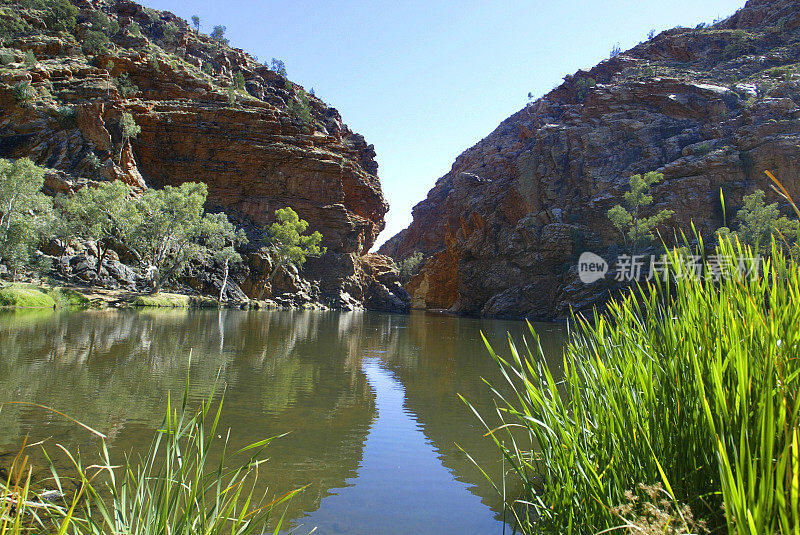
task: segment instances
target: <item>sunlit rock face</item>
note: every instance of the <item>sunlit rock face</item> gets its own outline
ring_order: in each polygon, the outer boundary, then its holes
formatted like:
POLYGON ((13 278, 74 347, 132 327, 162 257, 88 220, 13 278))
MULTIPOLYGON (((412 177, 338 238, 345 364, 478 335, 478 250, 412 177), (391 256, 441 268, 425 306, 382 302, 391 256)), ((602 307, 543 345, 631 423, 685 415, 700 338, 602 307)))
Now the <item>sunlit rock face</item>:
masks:
MULTIPOLYGON (((380 309, 406 310, 408 299, 394 277, 387 285, 368 275, 387 262, 367 254, 384 226, 384 216, 388 209, 377 174, 374 147, 344 124, 337 110, 272 71, 241 50, 228 47, 194 31, 185 21, 170 13, 148 9, 129 1, 73 0, 79 11, 74 34, 49 31, 37 10, 22 10, 30 28, 5 44, 15 60, 0 72, 0 157, 13 158, 28 156, 37 163, 67 173, 49 182, 53 191, 67 192, 86 180, 122 180, 139 190, 200 180, 209 186, 208 209, 222 210, 249 229, 271 223, 276 209, 291 206, 324 236, 325 257, 310 262, 300 281, 270 289, 272 293, 293 292, 298 284, 307 289, 295 301, 319 301, 334 307, 358 308, 369 302, 380 309), (87 54, 81 46, 95 27, 99 12, 121 27, 103 52, 87 54), (131 114, 142 132, 126 143, 118 123, 125 112, 131 114), (17 82, 30 82, 38 95, 33 102, 19 102, 12 89, 17 82), (311 123, 303 123, 293 111, 307 97, 311 123), (126 74, 136 89, 128 91, 115 80, 126 74), (32 66, 23 65, 24 52, 31 50, 38 61, 32 66), (239 73, 245 82, 237 93, 232 87, 239 73)), ((262 288, 264 262, 251 257, 236 281, 252 298, 262 288)))
POLYGON ((658 230, 669 243, 677 229, 690 230, 692 221, 706 237, 725 223, 719 192, 724 192, 728 223, 740 205, 742 196, 760 187, 774 200, 764 170, 772 170, 797 199, 800 168, 800 79, 793 69, 800 58, 800 3, 787 0, 750 0, 743 9, 723 22, 707 28, 669 30, 591 69, 566 76, 563 84, 502 122, 494 132, 458 157, 451 169, 413 210, 413 224, 388 241, 379 251, 400 260, 419 250, 427 257, 421 272, 407 286, 415 307, 448 309, 458 313, 550 319, 568 315, 570 308, 585 309, 603 301, 612 285, 608 280, 588 286, 579 282, 575 263, 583 250, 617 256, 612 246, 623 241, 606 216, 607 209, 620 202, 630 174, 659 170, 666 179, 653 190, 652 214, 662 209, 675 210, 675 216, 658 230))

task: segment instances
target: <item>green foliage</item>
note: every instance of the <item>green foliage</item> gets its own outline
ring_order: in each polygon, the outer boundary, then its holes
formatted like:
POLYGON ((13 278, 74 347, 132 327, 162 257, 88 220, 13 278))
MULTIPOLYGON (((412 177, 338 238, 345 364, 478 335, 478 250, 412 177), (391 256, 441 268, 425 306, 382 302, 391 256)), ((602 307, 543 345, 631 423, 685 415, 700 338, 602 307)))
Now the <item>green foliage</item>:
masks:
POLYGON ((138 87, 134 84, 130 78, 129 73, 122 73, 114 79, 114 83, 120 95, 124 98, 128 98, 134 95, 139 91, 138 87))
POLYGON ((621 53, 621 49, 619 43, 618 43, 613 46, 609 56, 610 58, 614 58, 615 57, 621 53))
POLYGON ((401 283, 404 284, 408 283, 412 278, 418 274, 422 266, 424 260, 424 256, 421 252, 417 251, 407 257, 399 262, 398 261, 399 278, 401 283))
POLYGON ((233 84, 236 89, 243 91, 245 88, 245 77, 241 71, 237 71, 233 78, 233 84))
POLYGON ((51 309, 56 307, 56 301, 41 287, 30 284, 24 284, 14 283, 0 288, 0 307, 29 308, 47 308, 51 309))
POLYGON ((210 76, 214 74, 214 70, 212 64, 209 62, 204 62, 201 69, 204 73, 210 76))
POLYGON ((93 170, 97 170, 101 166, 101 162, 99 158, 96 154, 92 152, 87 155, 86 159, 88 164, 93 170))
POLYGON ((179 39, 180 32, 178 27, 171 23, 167 23, 163 29, 163 34, 165 41, 173 45, 177 44, 179 39))
POLYGON ((109 18, 107 14, 98 10, 93 12, 90 19, 93 30, 101 32, 110 37, 115 35, 120 31, 119 23, 114 18, 109 18))
POLYGON ((232 86, 228 86, 225 90, 227 98, 228 105, 232 107, 236 105, 238 98, 238 94, 236 89, 232 86))
POLYGON ((222 264, 224 273, 219 296, 219 301, 223 300, 227 282, 230 265, 240 263, 243 259, 235 247, 247 244, 248 241, 244 230, 236 228, 228 219, 224 213, 207 214, 203 221, 203 236, 206 247, 216 262, 222 264))
POLYGON ((302 89, 299 89, 297 93, 297 99, 290 100, 287 108, 291 116, 301 123, 304 127, 309 128, 314 124, 314 120, 308 96, 302 89))
POLYGON ((131 305, 137 307, 172 308, 212 308, 217 306, 217 302, 212 299, 196 296, 190 296, 182 294, 176 294, 160 292, 160 293, 145 295, 138 295, 131 301, 131 305))
POLYGON ((127 247, 141 223, 142 215, 137 209, 130 187, 120 181, 102 183, 95 187, 83 187, 70 197, 58 196, 57 206, 71 236, 95 241, 98 249, 98 260, 94 271, 98 274, 109 249, 116 246, 127 247))
POLYGON ((95 55, 103 54, 108 52, 110 46, 110 42, 107 35, 102 31, 92 30, 88 30, 85 34, 82 44, 82 47, 85 53, 95 55))
POLYGON ((0 53, 0 64, 4 66, 8 66, 15 61, 15 56, 12 50, 2 50, 0 53))
POLYGON ((128 112, 124 112, 120 120, 120 125, 122 136, 124 140, 128 140, 132 138, 136 138, 141 131, 141 127, 137 125, 132 115, 128 112))
POLYGON ((200 21, 201 23, 199 16, 195 15, 194 14, 191 18, 192 23, 195 28, 196 32, 199 33, 200 29, 200 21))
POLYGON ((271 70, 272 70, 281 76, 285 78, 287 77, 287 73, 285 65, 283 61, 272 57, 271 64, 271 70))
POLYGON ((22 105, 28 105, 34 102, 38 95, 36 90, 28 81, 20 81, 12 86, 12 93, 16 101, 22 105))
POLYGON ((36 57, 32 50, 28 49, 25 53, 23 60, 24 67, 30 68, 36 65, 37 61, 36 57))
POLYGON ((774 241, 783 249, 790 250, 796 247, 800 223, 796 220, 791 220, 780 214, 777 203, 765 205, 765 192, 759 189, 743 198, 743 206, 738 212, 736 217, 739 223, 736 232, 731 233, 726 227, 722 227, 717 233, 722 236, 732 235, 737 237, 742 243, 749 246, 761 254, 768 254, 774 241))
POLYGON ((41 192, 44 181, 45 170, 27 158, 23 158, 15 161, 0 159, 0 259, 14 271, 26 266, 31 266, 36 247, 47 235, 53 218, 52 199, 41 192))
POLYGON ((579 101, 584 101, 586 98, 590 90, 596 86, 596 82, 594 78, 588 77, 580 77, 576 82, 576 88, 577 96, 579 101))
POLYGON ((203 206, 207 197, 207 186, 201 183, 184 183, 179 187, 167 186, 162 189, 148 189, 141 198, 139 209, 144 217, 133 241, 135 247, 140 253, 143 260, 153 267, 154 273, 152 279, 154 289, 157 293, 166 282, 181 275, 190 260, 203 258, 205 250, 198 241, 206 230, 203 219, 203 206))
MULTIPOLYGON (((510 358, 497 355, 490 349, 513 392, 504 396, 494 389, 501 426, 486 427, 504 458, 510 480, 497 490, 521 487, 521 493, 506 497, 508 508, 526 533, 601 533, 615 529, 629 533, 699 533, 703 525, 687 526, 694 531, 649 531, 631 528, 630 511, 619 508, 635 500, 661 508, 665 502, 685 522, 683 503, 713 533, 743 534, 795 533, 800 526, 798 475, 800 468, 800 363, 796 350, 800 343, 800 267, 776 250, 760 274, 745 275, 727 267, 717 284, 687 275, 687 264, 675 253, 669 259, 674 282, 648 285, 609 305, 608 313, 588 319, 576 318, 576 328, 563 356, 563 380, 552 373, 535 335, 525 354, 511 342, 510 358), (660 497, 652 497, 646 490, 660 484, 664 488, 660 497)), ((716 252, 717 257, 748 258, 755 253, 725 240, 716 252)))
POLYGON ((221 45, 227 45, 229 40, 224 37, 226 27, 221 25, 215 25, 210 35, 211 38, 221 45))
POLYGON ((76 109, 70 106, 61 106, 57 108, 56 113, 58 120, 60 126, 65 129, 69 129, 75 127, 76 123, 77 113, 76 109))
POLYGON ((79 10, 72 3, 67 0, 48 0, 46 3, 44 21, 48 29, 52 31, 66 31, 71 32, 75 29, 76 23, 76 16, 79 10))
POLYGON ((651 243, 655 238, 652 231, 673 215, 674 211, 665 209, 650 217, 645 217, 640 213, 643 208, 649 206, 654 199, 649 193, 651 186, 663 180, 663 175, 655 172, 648 172, 643 175, 639 174, 631 176, 629 180, 630 190, 623 195, 625 206, 616 205, 607 212, 607 216, 615 228, 622 233, 625 244, 634 251, 651 243))
POLYGON ((19 16, 18 10, 14 10, 10 11, 7 11, 0 16, 0 43, 6 43, 18 36, 32 30, 31 26, 19 16))
POLYGON ((275 215, 276 221, 268 228, 266 240, 274 263, 272 276, 281 268, 291 265, 302 268, 308 257, 318 256, 325 253, 325 248, 320 246, 322 235, 317 230, 308 236, 303 234, 308 228, 308 222, 299 218, 298 214, 290 207, 276 210, 275 215))
POLYGON ((130 34, 134 36, 141 36, 141 26, 135 21, 131 21, 127 28, 130 34))
MULTIPOLYGON (((50 455, 45 452, 51 482, 62 494, 69 495, 72 483, 78 488, 63 505, 36 498, 31 489, 32 467, 28 466, 28 456, 21 454, 13 459, 8 478, 0 479, 0 511, 3 521, 0 525, 0 535, 20 535, 33 531, 50 533, 84 535, 107 533, 134 535, 153 535, 186 533, 251 535, 267 533, 273 507, 283 507, 300 489, 288 493, 269 502, 267 496, 256 495, 265 448, 274 438, 269 438, 235 449, 221 426, 223 401, 214 402, 214 389, 209 400, 201 402, 197 411, 189 408, 189 383, 187 379, 182 400, 174 404, 171 396, 167 396, 164 417, 154 434, 149 450, 142 455, 131 451, 118 453, 119 458, 111 458, 106 436, 86 425, 72 420, 99 440, 99 461, 94 463, 85 462, 79 452, 71 453, 62 448, 69 469, 58 468, 50 455)), ((283 517, 274 522, 274 534, 282 531, 283 517)))

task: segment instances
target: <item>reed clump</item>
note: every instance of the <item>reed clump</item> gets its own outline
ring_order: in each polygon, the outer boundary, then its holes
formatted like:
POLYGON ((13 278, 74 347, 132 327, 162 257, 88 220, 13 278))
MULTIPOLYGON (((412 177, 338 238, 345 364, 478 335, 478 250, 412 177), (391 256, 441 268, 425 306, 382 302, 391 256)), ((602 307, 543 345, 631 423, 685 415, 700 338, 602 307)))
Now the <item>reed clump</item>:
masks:
MULTIPOLYGON (((757 273, 743 273, 739 263, 705 259, 707 269, 718 274, 717 279, 692 277, 680 252, 670 253, 670 281, 645 285, 609 305, 607 312, 589 319, 577 317, 563 359, 563 379, 557 380, 547 365, 533 328, 532 343, 521 350, 510 339, 510 357, 499 356, 488 346, 513 392, 511 396, 493 388, 502 425, 486 427, 510 468, 502 482, 495 481, 497 489, 521 488, 520 494, 504 498, 520 529, 527 533, 597 533, 608 529, 644 533, 657 521, 678 533, 795 534, 800 530, 799 481, 800 463, 800 268, 775 246, 757 273), (656 499, 651 493, 657 484, 662 491, 656 499)), ((750 259, 756 255, 736 241, 724 240, 715 251, 716 258, 750 259)))
POLYGON ((0 483, 0 535, 17 535, 34 532, 81 535, 115 533, 130 535, 158 535, 186 533, 249 535, 280 532, 284 517, 272 518, 275 508, 290 499, 297 491, 270 499, 256 493, 262 451, 274 438, 269 438, 249 445, 233 452, 229 450, 229 435, 218 428, 223 402, 213 411, 211 401, 203 402, 195 412, 187 407, 189 387, 188 381, 182 402, 174 407, 168 398, 166 413, 146 455, 134 457, 129 455, 120 463, 113 463, 102 434, 82 424, 78 424, 100 437, 100 461, 87 466, 79 455, 58 446, 72 464, 72 470, 58 470, 45 451, 52 478, 37 482, 57 489, 44 495, 31 492, 31 469, 23 452, 13 462, 7 478, 0 483))

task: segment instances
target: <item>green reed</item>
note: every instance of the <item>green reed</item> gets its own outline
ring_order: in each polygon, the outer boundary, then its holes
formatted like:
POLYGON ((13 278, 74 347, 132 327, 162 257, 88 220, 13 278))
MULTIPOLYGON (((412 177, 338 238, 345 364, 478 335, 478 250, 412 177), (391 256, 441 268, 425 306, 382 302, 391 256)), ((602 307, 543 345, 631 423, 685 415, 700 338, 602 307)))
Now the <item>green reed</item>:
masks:
MULTIPOLYGON (((493 388, 502 425, 487 429, 511 470, 506 476, 520 482, 521 492, 505 501, 523 532, 593 533, 618 529, 632 533, 651 532, 630 504, 653 502, 651 508, 675 534, 706 531, 742 534, 800 534, 800 510, 798 504, 800 397, 800 268, 774 247, 772 257, 764 260, 760 275, 743 276, 729 265, 718 282, 687 276, 687 264, 677 250, 670 254, 671 281, 648 284, 611 303, 606 312, 589 319, 578 317, 563 356, 564 380, 556 380, 547 365, 533 328, 533 344, 520 351, 510 339, 510 357, 499 356, 487 345, 513 392, 510 397, 493 388), (665 490, 659 498, 654 488, 665 490)), ((715 254, 735 258, 751 256, 751 251, 737 243, 723 242, 715 254)))
MULTIPOLYGON (((80 456, 60 447, 72 464, 69 474, 57 469, 45 451, 52 477, 49 481, 64 498, 62 506, 30 498, 30 469, 26 474, 27 458, 21 456, 15 461, 6 484, 0 487, 0 535, 16 535, 34 530, 63 534, 114 534, 137 535, 219 534, 242 535, 267 533, 274 508, 288 501, 299 489, 271 500, 256 493, 262 451, 275 437, 256 442, 233 452, 229 451, 229 433, 219 429, 223 401, 212 411, 212 401, 203 401, 195 412, 188 408, 188 382, 180 405, 174 408, 169 398, 163 423, 155 433, 148 454, 134 458, 128 455, 120 466, 113 463, 104 437, 100 434, 100 462, 86 466, 80 456), (75 492, 66 491, 67 486, 76 487, 75 492)), ((280 531, 284 520, 282 516, 273 523, 273 533, 280 531)))

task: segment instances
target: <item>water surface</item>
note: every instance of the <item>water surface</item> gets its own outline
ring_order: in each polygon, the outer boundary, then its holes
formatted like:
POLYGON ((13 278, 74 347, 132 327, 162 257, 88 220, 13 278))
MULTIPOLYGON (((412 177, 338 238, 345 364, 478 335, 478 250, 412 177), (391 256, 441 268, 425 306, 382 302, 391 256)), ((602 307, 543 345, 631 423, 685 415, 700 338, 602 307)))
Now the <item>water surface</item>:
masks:
MULTIPOLYGON (((499 375, 479 336, 482 330, 495 347, 504 349, 508 332, 519 340, 528 328, 523 322, 465 319, 419 313, 408 316, 357 312, 179 311, 138 312, 114 311, 51 312, 47 311, 0 313, 0 393, 3 401, 26 401, 51 406, 109 435, 112 457, 126 451, 145 451, 162 416, 168 394, 181 396, 189 372, 192 404, 209 396, 214 386, 225 395, 222 428, 230 431, 234 448, 277 434, 290 433, 270 444, 264 480, 270 496, 308 485, 288 506, 286 517, 297 533, 391 534, 396 533, 503 533, 501 501, 457 444, 490 470, 499 471, 499 456, 476 418, 456 396, 462 393, 483 415, 493 413, 492 397, 482 378, 500 384, 499 375)), ((44 440, 49 452, 59 443, 90 457, 97 449, 97 439, 64 418, 31 406, 5 405, 0 413, 0 452, 14 451, 27 434, 29 441, 44 440)), ((562 325, 537 325, 546 352, 556 365, 565 334, 562 325)))

